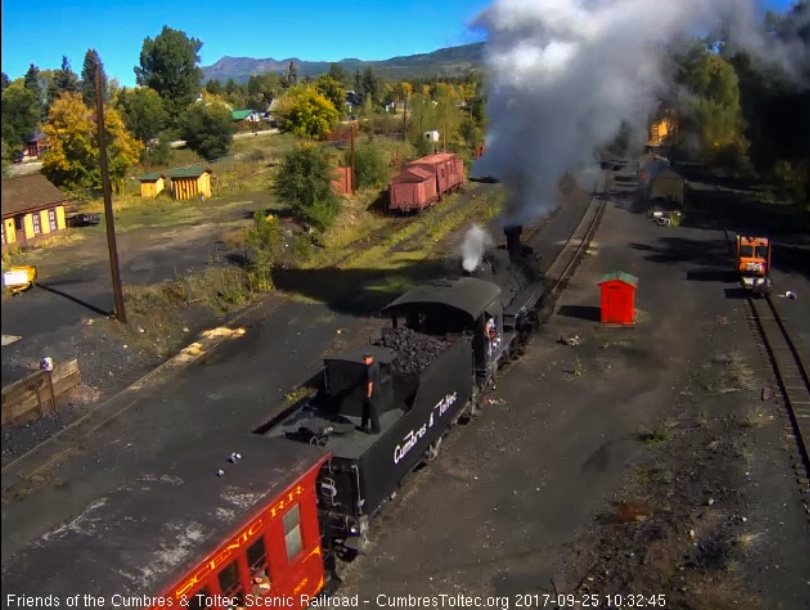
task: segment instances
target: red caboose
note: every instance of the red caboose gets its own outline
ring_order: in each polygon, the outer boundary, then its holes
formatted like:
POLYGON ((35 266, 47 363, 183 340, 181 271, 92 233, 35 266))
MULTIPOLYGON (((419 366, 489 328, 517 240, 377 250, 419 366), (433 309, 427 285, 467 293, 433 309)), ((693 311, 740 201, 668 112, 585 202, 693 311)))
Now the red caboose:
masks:
POLYGON ((89 505, 72 523, 85 523, 82 527, 62 526, 4 562, 3 587, 19 595, 69 597, 86 594, 104 597, 108 604, 151 609, 163 608, 216 609, 243 606, 261 607, 256 598, 282 600, 285 608, 302 608, 325 587, 325 576, 318 517, 315 482, 320 468, 330 455, 318 447, 248 434, 224 437, 220 434, 210 438, 197 438, 154 463, 154 470, 89 505), (241 457, 229 461, 229 451, 237 451, 241 457))

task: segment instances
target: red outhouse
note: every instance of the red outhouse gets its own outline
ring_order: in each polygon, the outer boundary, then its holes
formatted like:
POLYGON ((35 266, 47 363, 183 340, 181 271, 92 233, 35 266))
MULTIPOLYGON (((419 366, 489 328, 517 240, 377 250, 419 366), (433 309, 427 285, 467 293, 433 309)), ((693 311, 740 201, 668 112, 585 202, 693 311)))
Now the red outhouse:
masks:
POLYGON ((638 278, 623 272, 614 272, 605 275, 599 283, 601 290, 601 323, 606 324, 633 325, 635 321, 635 295, 638 283, 638 278))

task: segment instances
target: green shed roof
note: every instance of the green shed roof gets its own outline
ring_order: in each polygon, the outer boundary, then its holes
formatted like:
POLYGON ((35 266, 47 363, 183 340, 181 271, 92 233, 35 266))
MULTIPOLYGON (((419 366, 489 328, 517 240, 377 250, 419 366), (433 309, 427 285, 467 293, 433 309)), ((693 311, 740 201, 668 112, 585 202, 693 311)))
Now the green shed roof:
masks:
POLYGON ((196 178, 207 172, 211 173, 211 170, 203 167, 190 167, 186 168, 182 168, 171 170, 168 174, 171 179, 185 178, 196 178))
POLYGON ((153 173, 148 173, 141 176, 136 179, 142 182, 155 182, 161 178, 165 178, 164 174, 157 172, 151 172, 153 173))
POLYGON ((251 110, 233 110, 232 113, 232 119, 238 121, 243 120, 250 116, 253 111, 251 110))
POLYGON ((599 284, 605 283, 614 280, 619 280, 636 287, 638 286, 638 278, 630 274, 623 272, 613 272, 607 274, 603 276, 599 284))

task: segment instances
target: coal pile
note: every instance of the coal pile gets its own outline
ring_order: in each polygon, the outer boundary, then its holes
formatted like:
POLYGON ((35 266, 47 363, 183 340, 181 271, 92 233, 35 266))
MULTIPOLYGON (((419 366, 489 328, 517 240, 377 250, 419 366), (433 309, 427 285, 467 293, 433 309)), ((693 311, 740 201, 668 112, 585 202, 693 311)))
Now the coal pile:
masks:
POLYGON ((401 327, 396 329, 387 329, 383 331, 382 336, 376 343, 381 346, 395 351, 397 356, 392 363, 392 371, 415 376, 426 369, 448 347, 449 343, 431 336, 418 333, 408 328, 401 327))

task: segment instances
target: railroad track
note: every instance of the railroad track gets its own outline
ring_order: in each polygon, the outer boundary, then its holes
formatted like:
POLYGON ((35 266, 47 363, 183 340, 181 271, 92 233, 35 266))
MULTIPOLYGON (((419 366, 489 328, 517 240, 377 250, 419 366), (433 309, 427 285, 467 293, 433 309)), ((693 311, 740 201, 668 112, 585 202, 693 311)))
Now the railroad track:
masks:
MULTIPOLYGON (((771 365, 785 405, 791 430, 797 442, 802 464, 794 464, 802 491, 806 494, 810 493, 808 482, 810 475, 810 380, 805 362, 790 334, 789 329, 776 304, 771 296, 760 298, 751 295, 746 300, 749 318, 756 330, 765 354, 771 365)), ((805 509, 810 517, 810 507, 805 503, 805 509)))

